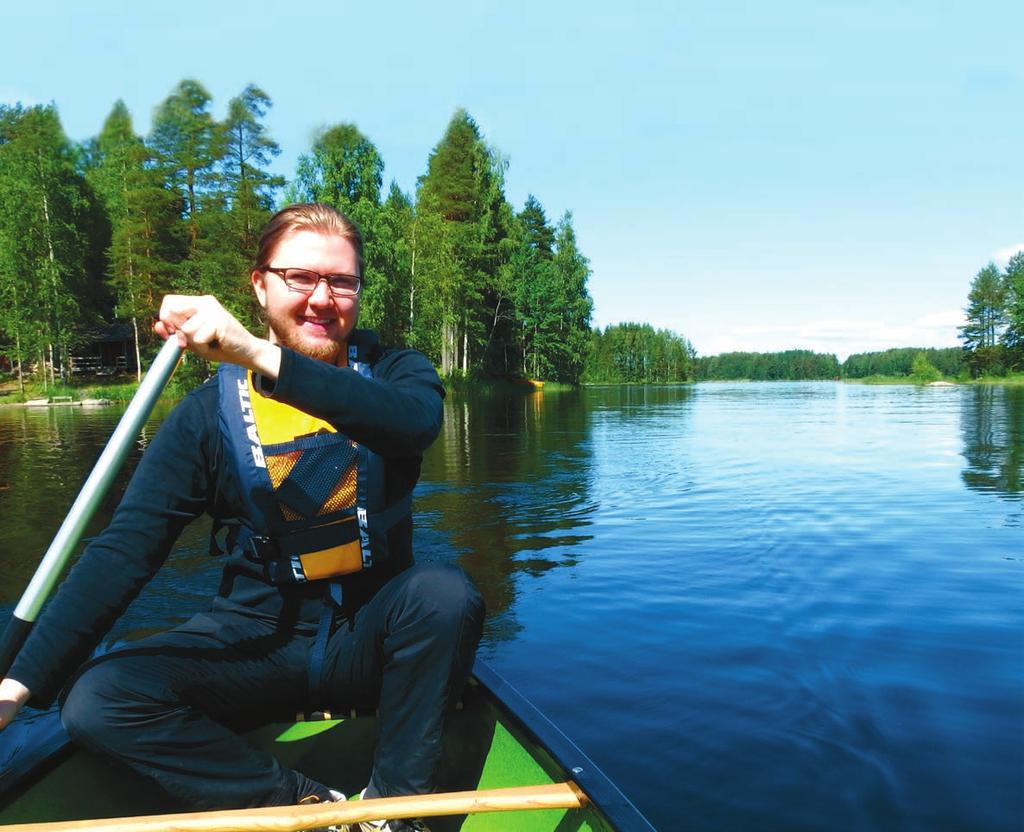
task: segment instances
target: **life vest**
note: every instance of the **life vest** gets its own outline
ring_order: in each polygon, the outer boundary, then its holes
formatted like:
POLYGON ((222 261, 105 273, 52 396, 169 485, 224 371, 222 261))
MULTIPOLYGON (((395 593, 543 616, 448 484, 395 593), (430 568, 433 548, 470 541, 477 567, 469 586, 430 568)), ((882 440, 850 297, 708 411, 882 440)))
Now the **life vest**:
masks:
MULTIPOLYGON (((245 547, 247 557, 262 564, 266 579, 275 586, 338 578, 370 567, 387 558, 387 531, 411 513, 411 494, 391 504, 386 503, 383 459, 325 422, 291 406, 266 397, 254 389, 252 374, 240 367, 225 363, 218 369, 219 423, 237 478, 247 515, 235 544, 245 547)), ((376 344, 371 332, 356 330, 349 342, 348 367, 367 378, 374 378, 366 355, 376 344)))

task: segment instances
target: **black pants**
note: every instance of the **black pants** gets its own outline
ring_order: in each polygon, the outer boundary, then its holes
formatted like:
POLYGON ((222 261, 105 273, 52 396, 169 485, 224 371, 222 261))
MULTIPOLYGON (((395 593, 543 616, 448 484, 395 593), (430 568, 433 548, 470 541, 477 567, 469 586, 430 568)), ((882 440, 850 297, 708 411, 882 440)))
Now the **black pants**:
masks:
MULTIPOLYGON (((76 680, 63 704, 62 719, 70 736, 83 746, 118 758, 196 808, 235 808, 296 803, 309 789, 309 781, 299 773, 283 768, 272 756, 254 749, 230 727, 250 720, 291 719, 307 704, 309 659, 316 633, 298 636, 276 632, 274 625, 233 613, 212 612, 198 615, 174 630, 144 639, 95 661, 76 680)), ((324 666, 326 705, 338 709, 380 704, 380 732, 368 794, 381 796, 430 792, 440 756, 445 712, 468 675, 482 628, 483 604, 478 592, 460 568, 426 563, 412 567, 389 581, 349 622, 342 622, 329 638, 324 666)))

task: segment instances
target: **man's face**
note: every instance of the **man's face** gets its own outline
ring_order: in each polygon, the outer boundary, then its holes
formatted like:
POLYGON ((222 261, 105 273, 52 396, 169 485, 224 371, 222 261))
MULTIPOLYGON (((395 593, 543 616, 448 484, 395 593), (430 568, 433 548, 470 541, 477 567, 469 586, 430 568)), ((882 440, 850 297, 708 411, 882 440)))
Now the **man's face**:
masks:
MULTIPOLYGON (((320 281, 311 295, 291 290, 278 273, 253 271, 251 277, 257 297, 267 316, 269 327, 269 340, 273 343, 289 347, 305 355, 340 366, 346 362, 345 346, 358 316, 359 297, 333 297, 325 281, 320 281)), ((323 275, 334 274, 359 275, 357 254, 351 243, 342 237, 301 229, 285 235, 278 243, 268 265, 276 269, 294 268, 311 270, 323 275)))

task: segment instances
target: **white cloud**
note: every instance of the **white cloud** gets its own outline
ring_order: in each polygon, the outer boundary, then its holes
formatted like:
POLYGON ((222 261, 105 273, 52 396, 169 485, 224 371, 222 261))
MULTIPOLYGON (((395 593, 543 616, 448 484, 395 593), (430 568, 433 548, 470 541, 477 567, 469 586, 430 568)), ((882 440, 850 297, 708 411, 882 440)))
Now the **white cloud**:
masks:
POLYGON ((964 323, 964 313, 957 308, 931 312, 906 323, 895 324, 880 320, 823 320, 794 325, 751 326, 737 327, 698 342, 696 346, 701 354, 708 355, 732 351, 770 352, 791 349, 809 349, 817 352, 834 353, 842 360, 852 353, 876 351, 900 347, 947 347, 959 345, 957 327, 964 323))
POLYGON ((1024 250, 1024 242, 1022 242, 999 249, 991 254, 991 258, 996 264, 1005 269, 1008 264, 1009 259, 1015 254, 1024 250))

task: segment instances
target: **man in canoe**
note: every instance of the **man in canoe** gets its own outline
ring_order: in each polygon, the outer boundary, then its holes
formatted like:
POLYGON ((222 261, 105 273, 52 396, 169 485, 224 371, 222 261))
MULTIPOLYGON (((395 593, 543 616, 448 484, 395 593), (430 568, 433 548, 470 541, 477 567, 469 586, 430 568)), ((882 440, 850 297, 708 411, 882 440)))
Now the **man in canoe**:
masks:
MULTIPOLYGON (((264 230, 250 279, 269 326, 266 339, 251 334, 213 297, 167 296, 154 329, 204 358, 223 363, 216 377, 188 395, 171 413, 147 449, 110 524, 87 548, 40 619, 0 688, 0 728, 27 702, 46 707, 62 691, 62 720, 72 739, 89 749, 118 758, 196 809, 225 809, 341 799, 343 795, 254 749, 227 725, 379 706, 380 734, 366 797, 424 793, 434 790, 445 715, 470 671, 484 616, 481 596, 456 566, 412 561, 410 503, 423 452, 439 434, 444 389, 428 359, 413 350, 382 350, 370 333, 355 329, 362 284, 362 239, 352 222, 329 206, 293 205, 275 215, 264 230), (163 563, 184 525, 205 512, 213 516, 227 555, 223 575, 211 609, 170 631, 143 639, 82 665, 108 629, 163 563)), ((421 828, 403 820, 364 828, 399 830, 421 828)))

